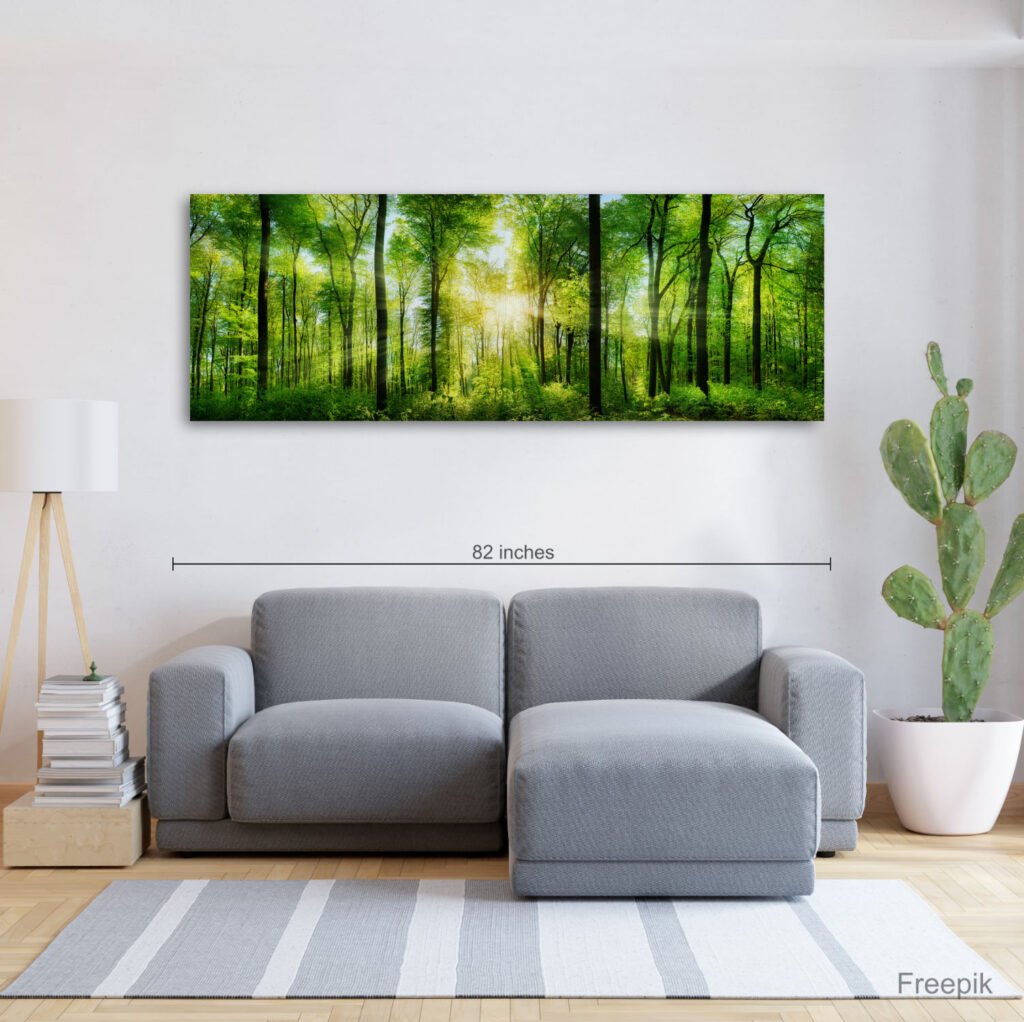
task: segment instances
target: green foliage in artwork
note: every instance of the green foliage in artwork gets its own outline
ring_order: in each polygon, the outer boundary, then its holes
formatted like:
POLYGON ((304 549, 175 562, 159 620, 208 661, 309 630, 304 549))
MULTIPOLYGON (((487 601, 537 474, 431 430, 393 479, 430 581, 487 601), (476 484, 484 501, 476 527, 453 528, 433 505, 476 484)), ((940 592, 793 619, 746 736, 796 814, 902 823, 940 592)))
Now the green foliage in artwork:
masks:
MULTIPOLYGON (((592 419, 585 394, 559 383, 550 384, 532 394, 519 390, 477 391, 466 398, 456 392, 392 399, 386 412, 380 415, 367 405, 365 396, 315 387, 299 387, 270 392, 264 401, 257 403, 252 369, 246 375, 252 384, 247 395, 226 397, 219 392, 202 393, 192 399, 192 421, 237 420, 240 401, 245 411, 244 419, 267 421, 365 421, 374 419, 448 421, 579 421, 592 419)), ((757 421, 805 421, 821 417, 822 402, 793 389, 767 388, 761 392, 737 384, 729 388, 712 385, 709 401, 697 387, 674 388, 671 395, 658 395, 652 401, 641 397, 630 408, 612 407, 602 418, 609 421, 658 421, 685 420, 726 421, 741 419, 757 421)), ((608 406, 614 406, 614 394, 610 395, 608 406)))
POLYGON ((824 410, 824 216, 819 195, 604 195, 591 205, 586 195, 399 195, 333 194, 193 195, 190 207, 190 374, 192 419, 340 420, 823 419, 824 410), (596 333, 591 320, 590 219, 594 209, 602 250, 596 333), (600 402, 589 392, 598 379, 600 402))

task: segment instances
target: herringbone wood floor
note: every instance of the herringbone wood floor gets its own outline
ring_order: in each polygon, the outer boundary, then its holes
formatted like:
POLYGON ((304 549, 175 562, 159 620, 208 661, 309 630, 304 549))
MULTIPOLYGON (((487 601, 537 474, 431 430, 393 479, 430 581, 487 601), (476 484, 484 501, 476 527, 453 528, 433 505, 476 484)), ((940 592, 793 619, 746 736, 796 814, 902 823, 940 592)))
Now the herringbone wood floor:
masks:
MULTIPOLYGON (((336 1022, 344 1020, 416 1022, 512 1022, 516 1020, 568 1020, 574 1022, 639 1019, 752 1020, 759 1022, 984 1022, 991 1020, 1024 1020, 1024 1001, 782 1001, 460 1000, 219 1001, 215 1000, 24 1000, 0 1001, 2 1022, 87 1018, 142 1022, 213 1019, 336 1022)), ((1014 982, 1024 989, 1024 817, 1016 806, 989 835, 966 838, 929 838, 904 832, 881 798, 876 798, 862 825, 859 850, 817 863, 820 877, 902 877, 934 905, 951 927, 1014 982)), ((504 859, 347 858, 178 858, 152 851, 130 870, 0 870, 0 984, 16 976, 109 880, 117 878, 232 878, 237 879, 503 877, 507 868, 504 859)), ((0 788, 0 805, 16 798, 25 788, 0 788)))

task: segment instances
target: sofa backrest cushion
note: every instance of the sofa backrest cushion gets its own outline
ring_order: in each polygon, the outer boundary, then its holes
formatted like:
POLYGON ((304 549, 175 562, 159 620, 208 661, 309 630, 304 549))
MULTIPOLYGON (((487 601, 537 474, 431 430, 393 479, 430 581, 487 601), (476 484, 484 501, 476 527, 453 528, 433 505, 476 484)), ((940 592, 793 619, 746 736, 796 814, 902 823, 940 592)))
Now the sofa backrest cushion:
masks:
POLYGON ((282 590, 265 593, 253 604, 252 637, 256 710, 286 702, 339 698, 415 698, 467 703, 504 715, 504 613, 501 601, 493 594, 471 590, 374 587, 282 590))
POLYGON ((547 703, 596 699, 703 699, 755 708, 761 645, 760 609, 754 597, 729 590, 672 588, 586 588, 534 590, 517 594, 510 603, 508 621, 508 719, 530 706, 547 703))

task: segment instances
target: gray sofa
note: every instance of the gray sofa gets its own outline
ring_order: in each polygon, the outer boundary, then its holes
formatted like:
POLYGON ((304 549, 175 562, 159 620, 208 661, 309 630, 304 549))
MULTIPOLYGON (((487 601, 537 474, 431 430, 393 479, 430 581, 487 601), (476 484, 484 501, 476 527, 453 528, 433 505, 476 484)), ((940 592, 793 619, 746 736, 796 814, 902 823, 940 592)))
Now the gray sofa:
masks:
POLYGON ((160 848, 185 851, 308 851, 472 853, 499 852, 505 845, 504 610, 497 596, 460 590, 350 588, 268 592, 254 602, 251 650, 211 645, 186 652, 151 673, 149 695, 149 795, 160 848))
POLYGON ((550 589, 521 593, 511 601, 508 618, 508 825, 511 880, 518 895, 631 896, 799 895, 813 891, 815 852, 854 848, 865 792, 865 724, 863 676, 856 668, 830 653, 789 647, 762 652, 759 604, 751 596, 717 589, 550 589))
POLYGON ((509 606, 506 695, 505 619, 498 597, 474 591, 356 588, 265 593, 253 606, 252 649, 203 647, 174 658, 151 675, 149 709, 149 791, 161 848, 193 852, 270 851, 496 853, 508 842, 512 883, 518 895, 796 895, 813 889, 815 852, 854 848, 864 796, 864 690, 861 672, 832 654, 794 647, 762 651, 759 607, 753 597, 716 589, 562 589, 520 593, 509 606))

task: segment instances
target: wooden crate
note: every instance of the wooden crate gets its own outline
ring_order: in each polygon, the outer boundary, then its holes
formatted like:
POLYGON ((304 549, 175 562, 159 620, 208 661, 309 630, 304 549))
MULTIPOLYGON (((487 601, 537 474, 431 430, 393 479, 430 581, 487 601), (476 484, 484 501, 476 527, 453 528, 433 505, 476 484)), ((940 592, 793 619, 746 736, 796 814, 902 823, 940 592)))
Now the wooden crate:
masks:
POLYGON ((150 819, 145 795, 122 807, 34 807, 31 790, 3 810, 3 862, 5 867, 95 867, 128 866, 136 862, 149 845, 150 819))

